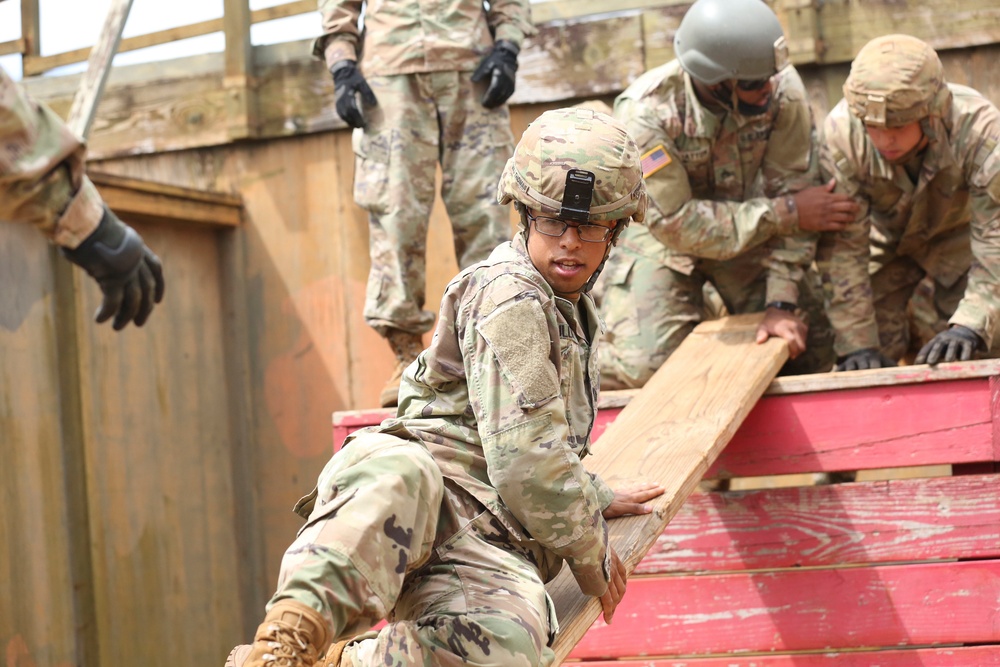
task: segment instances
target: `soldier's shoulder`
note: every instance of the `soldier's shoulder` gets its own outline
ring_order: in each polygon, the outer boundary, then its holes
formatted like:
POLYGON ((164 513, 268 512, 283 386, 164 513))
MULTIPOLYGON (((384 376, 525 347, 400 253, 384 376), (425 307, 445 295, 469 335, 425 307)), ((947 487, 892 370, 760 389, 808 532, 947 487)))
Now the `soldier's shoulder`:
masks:
POLYGON ((678 61, 674 60, 647 71, 641 75, 619 96, 619 100, 653 101, 654 104, 660 100, 684 92, 684 77, 678 61))

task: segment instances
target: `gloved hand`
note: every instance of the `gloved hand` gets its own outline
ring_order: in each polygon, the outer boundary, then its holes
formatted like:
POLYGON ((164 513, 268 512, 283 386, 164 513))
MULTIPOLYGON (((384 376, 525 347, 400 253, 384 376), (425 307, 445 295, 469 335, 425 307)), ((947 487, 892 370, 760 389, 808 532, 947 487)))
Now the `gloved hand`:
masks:
POLYGON ((165 286, 160 259, 145 245, 137 232, 120 221, 112 211, 105 205, 104 214, 96 230, 75 249, 61 249, 68 260, 81 267, 97 281, 103 293, 103 303, 94 316, 97 323, 102 323, 114 315, 113 329, 117 331, 123 328, 132 320, 136 326, 142 326, 152 311, 155 303, 159 303, 163 297, 165 286))
POLYGON ((471 77, 472 82, 478 82, 484 79, 487 75, 491 76, 490 81, 481 101, 484 107, 491 109, 502 105, 514 93, 515 83, 515 75, 518 67, 517 58, 519 51, 519 47, 513 43, 506 40, 498 40, 488 55, 484 57, 471 77))
POLYGON ((984 346, 984 341, 973 330, 961 325, 954 325, 949 328, 936 334, 927 344, 922 347, 915 359, 916 364, 926 363, 932 365, 936 364, 942 361, 949 362, 970 360, 974 352, 984 346))
POLYGON ((865 348, 853 352, 839 359, 836 366, 836 371, 846 371, 872 369, 893 367, 898 366, 896 362, 889 359, 878 350, 870 348, 865 348))
POLYGON ((358 106, 357 93, 361 95, 362 105, 377 106, 377 99, 362 74, 358 71, 356 61, 343 60, 330 67, 335 86, 335 104, 338 115, 352 128, 360 128, 364 126, 365 122, 362 108, 358 106))

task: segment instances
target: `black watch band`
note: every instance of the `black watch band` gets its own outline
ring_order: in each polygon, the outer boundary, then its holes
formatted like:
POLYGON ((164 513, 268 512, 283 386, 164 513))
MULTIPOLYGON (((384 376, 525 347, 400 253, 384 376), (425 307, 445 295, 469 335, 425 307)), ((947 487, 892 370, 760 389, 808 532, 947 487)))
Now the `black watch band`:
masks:
POLYGON ((765 308, 774 308, 785 311, 790 312, 794 312, 798 309, 797 305, 789 302, 781 301, 773 301, 766 304, 765 308))

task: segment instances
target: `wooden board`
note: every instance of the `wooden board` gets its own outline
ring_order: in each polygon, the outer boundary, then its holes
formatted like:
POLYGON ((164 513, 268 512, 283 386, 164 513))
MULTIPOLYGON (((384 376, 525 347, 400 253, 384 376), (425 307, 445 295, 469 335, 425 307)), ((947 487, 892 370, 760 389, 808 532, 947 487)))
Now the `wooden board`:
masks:
POLYGON ((893 647, 956 643, 1000 643, 1000 560, 961 562, 822 569, 807 569, 711 576, 683 576, 633 579, 611 625, 598 621, 571 654, 574 659, 602 659, 654 655, 693 655, 730 652, 781 652, 866 647, 893 647))
MULTIPOLYGON (((642 479, 656 481, 666 488, 664 495, 652 502, 653 514, 610 520, 611 542, 630 573, 679 509, 788 357, 786 343, 774 338, 761 345, 753 342, 761 314, 728 317, 700 324, 630 403, 593 448, 594 456, 587 459, 589 469, 598 474, 613 487, 642 479)), ((566 567, 548 587, 559 618, 560 630, 553 647, 558 662, 565 658, 601 612, 599 599, 583 595, 566 567)))
POLYGON ((569 661, 563 663, 563 667, 917 667, 1000 667, 1000 653, 995 646, 957 647, 880 651, 859 651, 843 652, 827 651, 820 653, 769 656, 759 654, 701 658, 652 658, 632 660, 594 661, 581 662, 569 661))
POLYGON ((844 484, 739 492, 693 494, 666 528, 636 570, 636 574, 650 575, 686 572, 732 571, 957 558, 1000 558, 1000 496, 995 475, 966 476, 844 484))

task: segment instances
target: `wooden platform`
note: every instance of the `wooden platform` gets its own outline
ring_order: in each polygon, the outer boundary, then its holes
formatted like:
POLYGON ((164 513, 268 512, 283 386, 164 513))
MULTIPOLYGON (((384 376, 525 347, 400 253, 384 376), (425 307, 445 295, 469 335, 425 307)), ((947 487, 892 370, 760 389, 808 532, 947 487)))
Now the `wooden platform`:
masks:
MULTIPOLYGON (((956 475, 734 492, 696 493, 689 498, 635 570, 627 594, 609 627, 598 619, 564 664, 576 667, 932 667, 991 667, 1000 665, 1000 473, 1000 361, 990 360, 929 367, 924 366, 775 380, 714 463, 709 475, 746 476, 949 465, 956 475)), ((634 396, 634 392, 609 392, 602 399, 597 438, 634 396)), ((381 413, 335 414, 335 437, 381 418, 381 413)))

